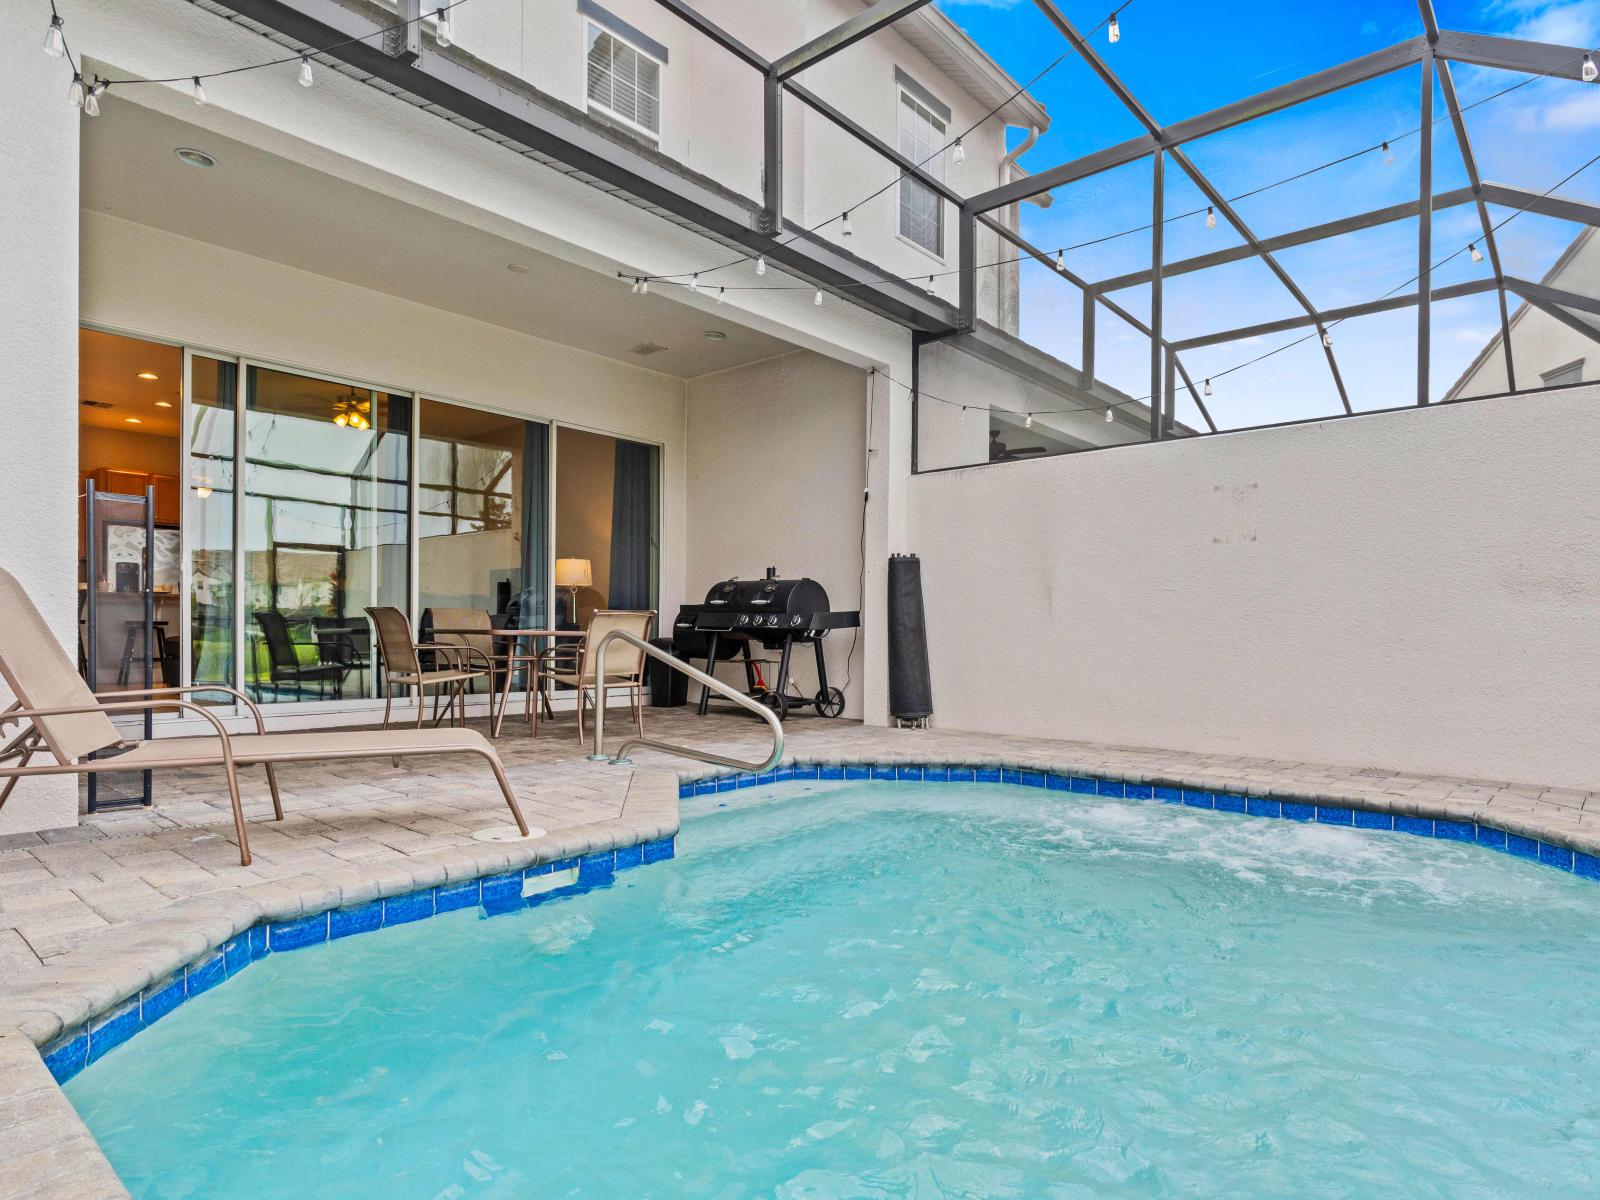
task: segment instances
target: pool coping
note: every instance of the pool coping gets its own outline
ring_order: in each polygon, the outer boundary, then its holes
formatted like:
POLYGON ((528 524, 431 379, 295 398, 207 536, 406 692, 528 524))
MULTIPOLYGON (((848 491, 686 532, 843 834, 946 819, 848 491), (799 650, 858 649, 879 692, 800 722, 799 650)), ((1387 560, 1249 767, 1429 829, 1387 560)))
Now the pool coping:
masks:
POLYGON ((578 872, 565 896, 608 882, 616 870, 669 856, 679 825, 679 800, 798 779, 1000 783, 1031 787, 1063 795, 1112 796, 1379 831, 1388 830, 1475 843, 1600 882, 1600 837, 1558 827, 1534 814, 1517 815, 1457 801, 1264 785, 1258 788, 1198 773, 1154 774, 1085 764, 1062 754, 911 754, 880 751, 789 755, 774 769, 760 774, 704 768, 636 771, 630 776, 619 817, 564 829, 523 843, 485 843, 399 863, 382 863, 264 883, 176 903, 149 920, 115 930, 117 941, 108 951, 98 940, 74 951, 48 982, 14 994, 0 1017, 0 1196, 38 1194, 69 1200, 128 1196, 45 1061, 82 1033, 87 1064, 95 1028, 105 1031, 109 1050, 166 1013, 177 989, 186 1001, 230 977, 229 947, 240 970, 257 960, 250 931, 260 929, 262 953, 291 949, 483 903, 486 881, 503 892, 560 868, 578 872), (349 912, 348 929, 333 933, 334 912, 349 912), (638 857, 619 864, 616 854, 638 847, 638 857), (411 898, 431 895, 427 913, 411 898), (645 858, 648 843, 657 843, 656 858, 645 858))

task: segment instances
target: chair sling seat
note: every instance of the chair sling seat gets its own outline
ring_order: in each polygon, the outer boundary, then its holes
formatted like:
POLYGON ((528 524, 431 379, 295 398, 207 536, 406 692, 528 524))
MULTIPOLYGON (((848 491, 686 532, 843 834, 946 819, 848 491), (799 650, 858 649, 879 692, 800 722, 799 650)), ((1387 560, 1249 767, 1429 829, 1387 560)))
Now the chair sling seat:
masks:
MULTIPOLYGON (((294 732, 229 735, 236 763, 253 765, 301 760, 329 760, 343 758, 371 758, 397 754, 492 753, 489 743, 481 733, 469 728, 447 726, 438 728, 294 732)), ((212 765, 223 763, 221 744, 216 737, 152 738, 115 759, 135 769, 142 762, 178 759, 185 764, 212 765)))

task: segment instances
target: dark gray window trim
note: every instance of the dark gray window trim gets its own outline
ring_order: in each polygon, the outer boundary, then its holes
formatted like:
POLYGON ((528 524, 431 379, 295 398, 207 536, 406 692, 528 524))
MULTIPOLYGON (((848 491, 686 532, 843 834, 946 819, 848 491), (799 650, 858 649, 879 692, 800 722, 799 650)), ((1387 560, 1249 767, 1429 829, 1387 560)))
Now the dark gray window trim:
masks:
POLYGON ((628 23, 602 8, 591 0, 577 0, 577 11, 604 28, 629 42, 637 48, 655 58, 664 65, 668 62, 668 51, 665 46, 644 34, 628 23))
POLYGON ((952 117, 951 109, 940 101, 936 97, 897 66, 895 70, 895 82, 943 120, 948 130, 952 117))

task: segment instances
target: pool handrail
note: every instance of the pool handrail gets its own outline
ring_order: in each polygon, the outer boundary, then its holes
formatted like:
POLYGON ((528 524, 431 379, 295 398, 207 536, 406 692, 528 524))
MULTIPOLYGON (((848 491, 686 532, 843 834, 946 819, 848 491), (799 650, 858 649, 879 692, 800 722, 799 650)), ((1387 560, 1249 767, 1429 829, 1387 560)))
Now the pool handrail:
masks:
POLYGON ((625 741, 614 756, 604 752, 605 701, 602 691, 595 709, 592 753, 587 756, 589 760, 624 765, 632 763, 627 756, 629 750, 640 747, 758 774, 772 769, 781 759, 784 746, 781 722, 772 710, 730 685, 638 637, 624 630, 613 630, 601 639, 594 652, 596 679, 606 679, 605 661, 607 649, 613 641, 621 640, 762 718, 769 727, 773 740, 771 752, 765 760, 750 762, 687 746, 636 737, 625 741))

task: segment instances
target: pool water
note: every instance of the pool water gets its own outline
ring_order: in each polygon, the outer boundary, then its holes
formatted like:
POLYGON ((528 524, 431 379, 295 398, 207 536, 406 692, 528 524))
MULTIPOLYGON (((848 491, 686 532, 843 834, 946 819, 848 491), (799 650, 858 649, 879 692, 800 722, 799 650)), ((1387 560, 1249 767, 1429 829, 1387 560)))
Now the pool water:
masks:
POLYGON ((548 1197, 1448 1197, 1593 1196, 1600 1182, 1600 886, 1501 854, 1436 840, 1002 786, 805 782, 687 801, 677 860, 622 874, 614 887, 493 919, 471 910, 266 959, 148 1029, 67 1084, 69 1094, 135 1197, 462 1199, 548 1197))

